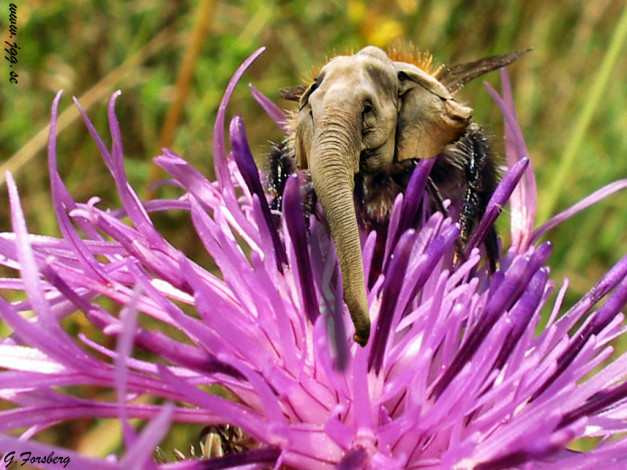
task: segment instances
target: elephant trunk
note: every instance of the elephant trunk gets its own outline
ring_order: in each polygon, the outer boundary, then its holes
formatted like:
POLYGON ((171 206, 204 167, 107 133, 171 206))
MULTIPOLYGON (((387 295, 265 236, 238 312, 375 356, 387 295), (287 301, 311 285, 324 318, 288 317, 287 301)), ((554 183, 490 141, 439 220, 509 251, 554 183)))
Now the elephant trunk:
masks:
POLYGON ((345 301, 348 307, 355 328, 354 341, 363 346, 367 344, 370 333, 370 323, 361 252, 360 237, 356 218, 353 195, 354 189, 354 178, 359 168, 359 163, 361 146, 360 139, 360 126, 355 116, 347 115, 344 103, 344 108, 337 108, 335 113, 327 107, 314 132, 309 164, 314 188, 329 224, 339 260, 345 301))

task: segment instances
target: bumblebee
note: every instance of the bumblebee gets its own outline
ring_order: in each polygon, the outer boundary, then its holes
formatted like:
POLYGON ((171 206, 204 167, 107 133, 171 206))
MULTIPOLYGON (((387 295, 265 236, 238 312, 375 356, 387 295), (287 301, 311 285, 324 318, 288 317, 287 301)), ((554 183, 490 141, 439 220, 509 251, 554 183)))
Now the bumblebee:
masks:
MULTIPOLYGON (((451 67, 433 67, 429 54, 388 54, 372 45, 353 55, 336 57, 330 60, 307 86, 282 91, 283 98, 299 102, 299 110, 292 115, 288 139, 272 148, 267 166, 268 190, 273 197, 272 208, 280 210, 287 177, 302 169, 308 177, 302 192, 306 214, 314 213, 318 201, 328 222, 338 255, 346 303, 356 328, 355 339, 359 344, 366 345, 370 326, 365 289, 367 284, 371 287, 380 273, 392 206, 397 195, 406 192, 412 173, 421 159, 434 159, 427 186, 432 209, 453 216, 460 225, 460 236, 456 246, 455 261, 464 260, 466 243, 482 216, 499 180, 498 168, 484 132, 472 119, 472 109, 458 102, 453 95, 467 82, 483 74, 510 64, 527 51, 505 54, 451 67), (359 228, 377 231, 377 245, 369 279, 364 279, 359 241, 359 228), (451 200, 451 210, 446 208, 444 200, 451 200)), ((498 264, 497 235, 492 227, 483 241, 489 271, 494 272, 498 264)))

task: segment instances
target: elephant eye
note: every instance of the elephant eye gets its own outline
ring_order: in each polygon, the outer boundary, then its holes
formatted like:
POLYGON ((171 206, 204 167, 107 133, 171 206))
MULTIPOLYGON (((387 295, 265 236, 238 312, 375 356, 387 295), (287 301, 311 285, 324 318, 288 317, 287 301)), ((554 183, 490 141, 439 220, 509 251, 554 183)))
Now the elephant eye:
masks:
POLYGON ((307 104, 310 96, 318 87, 318 77, 316 77, 311 84, 305 91, 300 98, 300 109, 298 110, 302 111, 303 109, 307 104))
POLYGON ((374 114, 374 110, 373 106, 370 101, 365 101, 362 110, 362 134, 365 136, 373 132, 374 130, 375 121, 374 114))

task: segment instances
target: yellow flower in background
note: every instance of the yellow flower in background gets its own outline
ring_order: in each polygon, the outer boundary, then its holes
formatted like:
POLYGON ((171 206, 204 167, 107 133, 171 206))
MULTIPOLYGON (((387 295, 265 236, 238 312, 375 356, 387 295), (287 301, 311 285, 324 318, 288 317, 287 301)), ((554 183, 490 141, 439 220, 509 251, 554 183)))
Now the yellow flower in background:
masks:
POLYGON ((364 21, 367 15, 367 6, 363 0, 350 0, 348 3, 348 9, 347 13, 350 20, 355 23, 360 23, 364 21))
POLYGON ((368 29, 364 31, 366 38, 366 42, 370 44, 376 45, 379 47, 386 47, 399 38, 404 35, 404 25, 399 21, 388 19, 383 19, 383 21, 370 24, 368 29))
POLYGON ((416 11, 418 7, 418 0, 397 0, 396 3, 403 12, 407 14, 412 13, 416 11))
MULTIPOLYGON (((362 0, 351 0, 348 4, 348 16, 351 21, 359 25, 361 35, 365 43, 379 47, 387 47, 394 41, 403 36, 405 31, 404 24, 400 21, 391 18, 389 14, 385 14, 373 9, 369 9, 367 4, 362 0)), ((412 4, 416 4, 415 0, 404 0, 398 3, 402 10, 406 12, 406 8, 411 8, 412 4)))

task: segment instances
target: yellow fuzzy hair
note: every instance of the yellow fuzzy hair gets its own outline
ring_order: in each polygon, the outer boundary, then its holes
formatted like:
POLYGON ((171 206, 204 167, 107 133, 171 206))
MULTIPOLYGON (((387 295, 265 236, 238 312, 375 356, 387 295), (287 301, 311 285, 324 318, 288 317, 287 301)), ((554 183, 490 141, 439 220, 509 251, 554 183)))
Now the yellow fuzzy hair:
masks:
MULTIPOLYGON (((400 42, 396 42, 392 47, 385 50, 386 53, 391 60, 414 64, 425 72, 437 78, 443 68, 443 64, 434 65, 433 56, 428 52, 418 50, 414 45, 400 42)), ((311 72, 304 75, 304 81, 305 87, 309 85, 317 75, 322 66, 312 68, 311 72)), ((337 55, 351 55, 355 53, 352 49, 339 54, 326 55, 323 65, 327 63, 337 55)))
POLYGON ((429 53, 424 51, 420 51, 412 44, 406 44, 398 43, 386 51, 391 60, 413 64, 430 75, 437 78, 443 67, 440 63, 436 67, 433 62, 433 56, 429 53))

